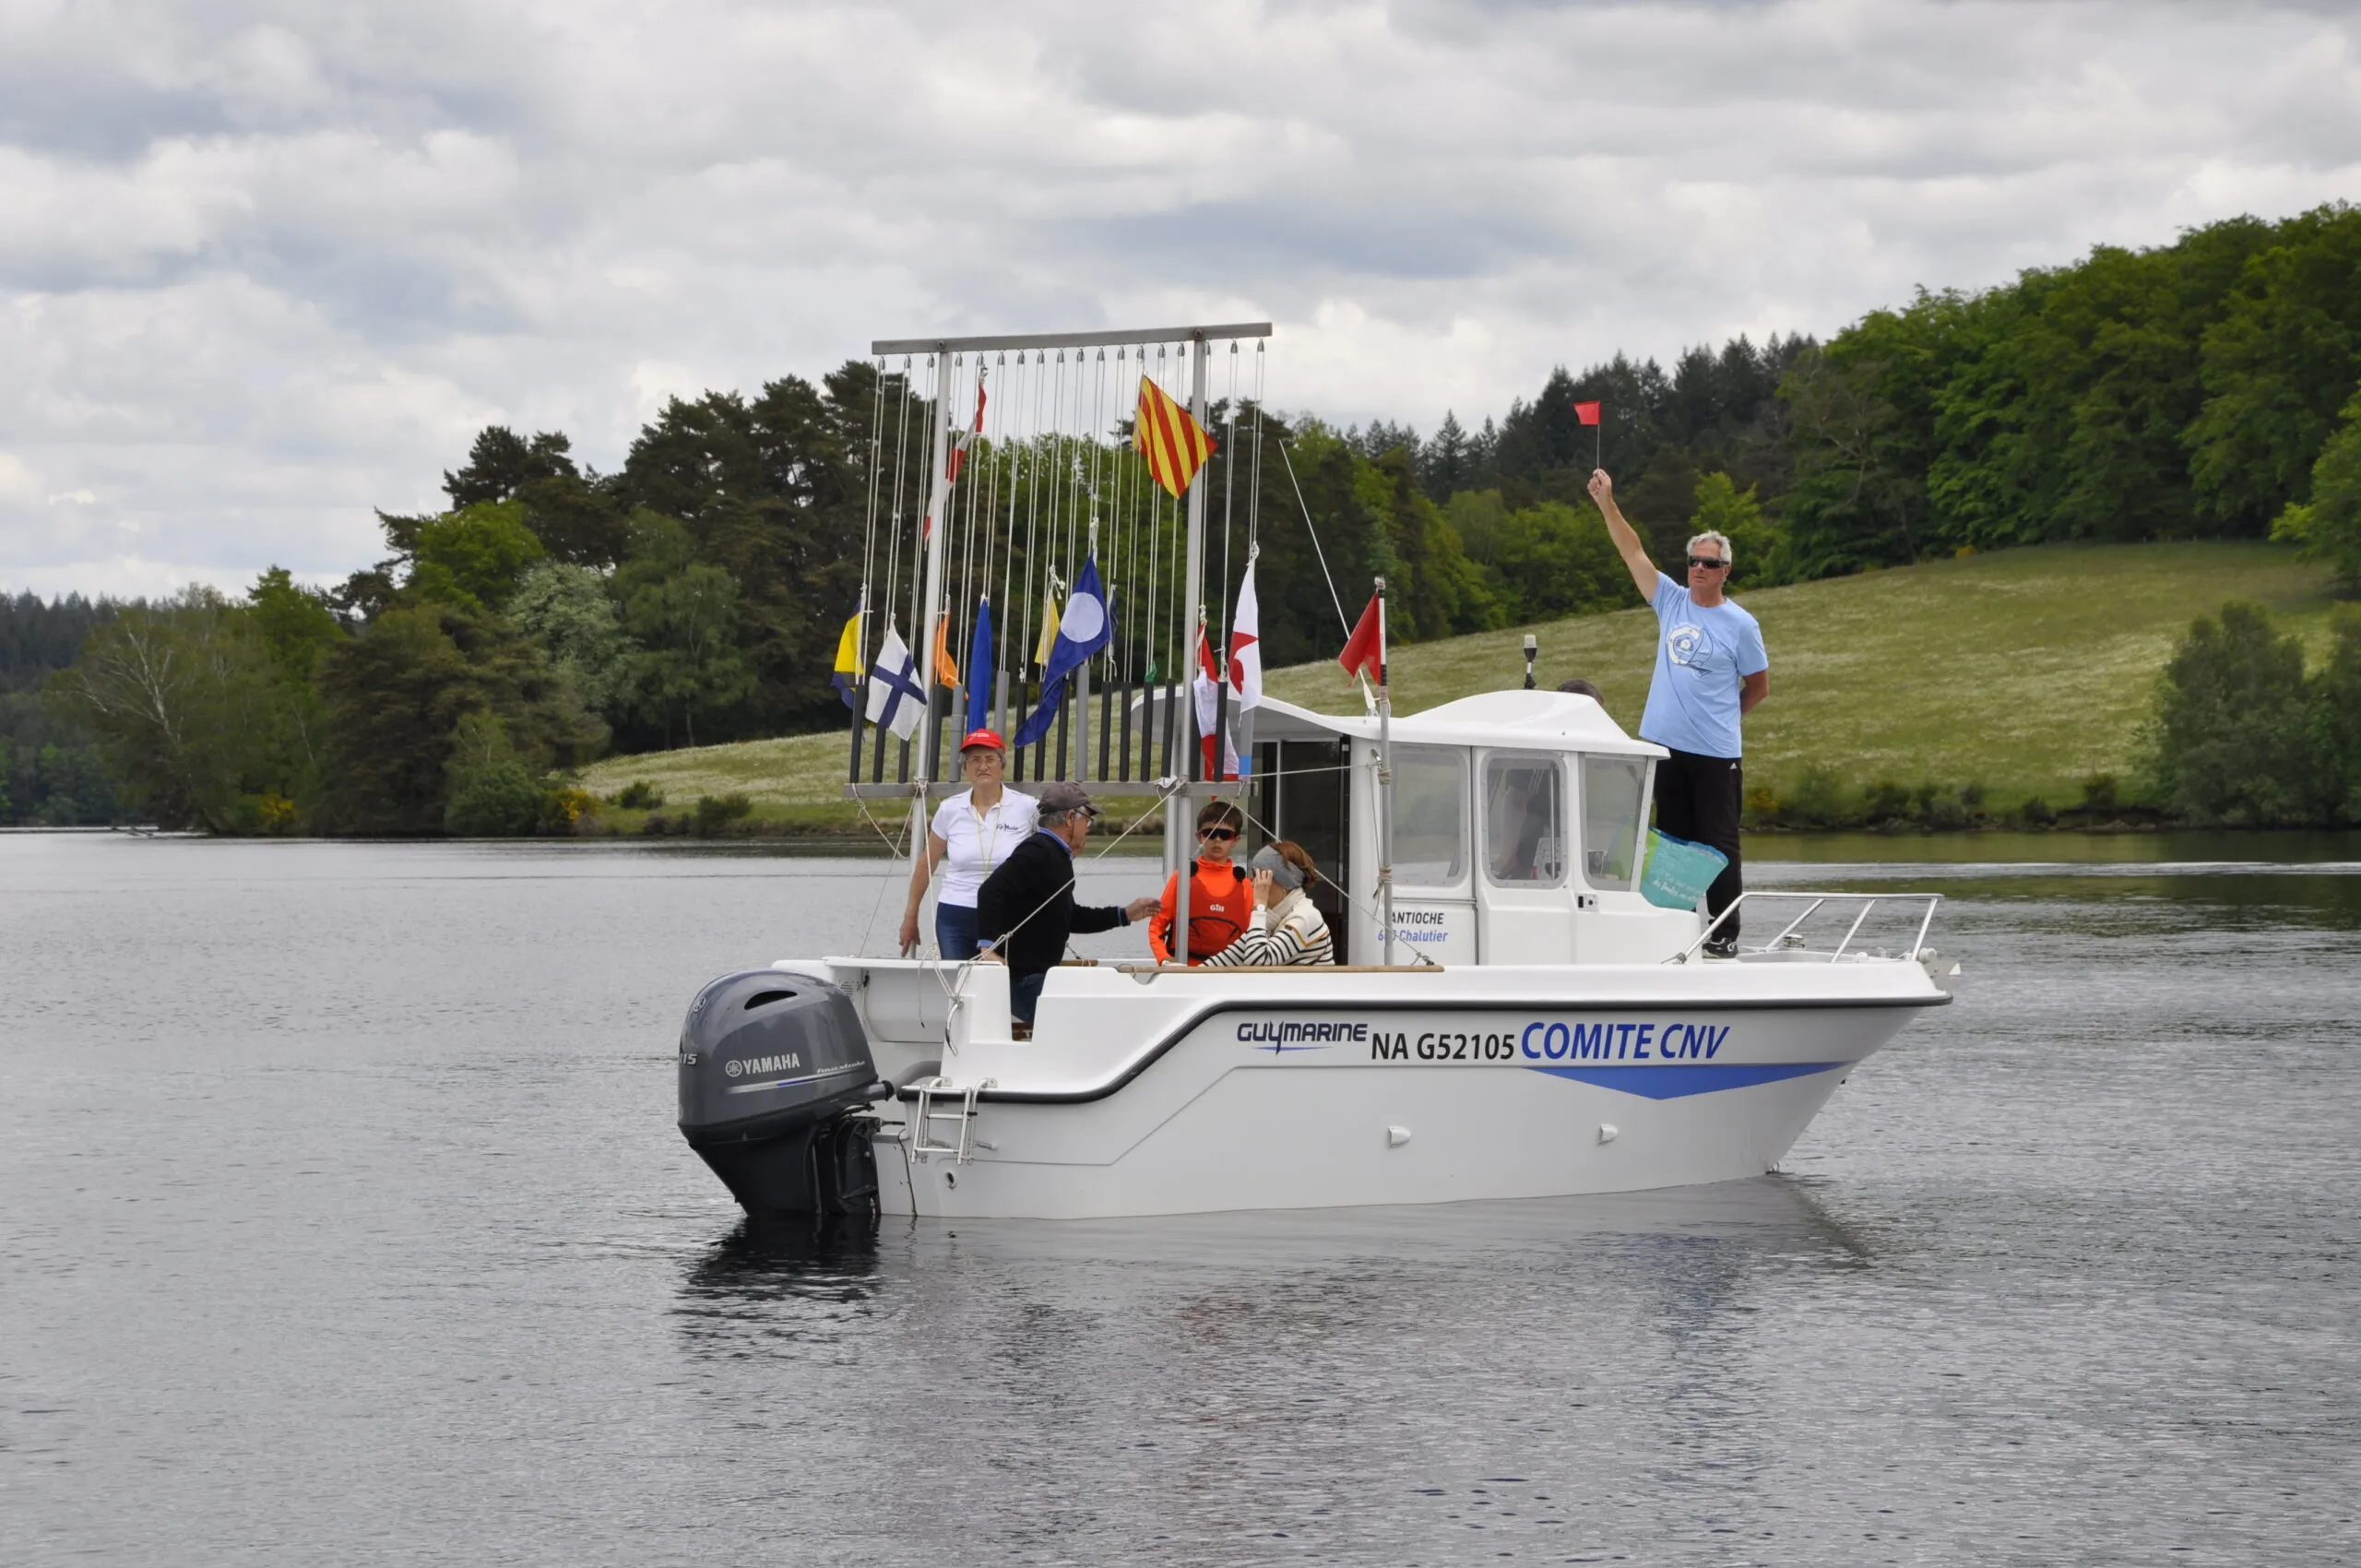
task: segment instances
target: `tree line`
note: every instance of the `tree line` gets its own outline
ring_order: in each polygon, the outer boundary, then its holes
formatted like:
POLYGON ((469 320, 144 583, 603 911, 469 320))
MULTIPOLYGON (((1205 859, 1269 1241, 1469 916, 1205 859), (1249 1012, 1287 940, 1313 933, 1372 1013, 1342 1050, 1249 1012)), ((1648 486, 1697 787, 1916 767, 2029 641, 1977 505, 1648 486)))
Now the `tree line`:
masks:
MULTIPOLYGON (((2276 536, 2331 563, 2348 592, 2361 587, 2361 216, 2340 204, 2276 222, 2236 218, 2146 251, 2109 247, 1981 292, 1922 292, 1821 341, 1796 336, 1690 349, 1667 367, 1620 355, 1548 381, 1471 430, 1451 413, 1430 433, 1383 422, 1350 428, 1246 405, 1216 428, 1259 431, 1262 461, 1247 470, 1242 438, 1216 454, 1209 474, 1219 619, 1251 543, 1260 547, 1264 659, 1275 666, 1333 655, 1372 574, 1393 584, 1396 640, 1420 640, 1627 605, 1630 586, 1583 487, 1601 460, 1661 560, 1708 527, 1733 538, 1740 589, 1972 551, 2055 540, 2276 536)), ((871 482, 870 426, 882 373, 857 361, 826 376, 670 401, 610 474, 578 464, 564 433, 486 428, 444 481, 445 510, 380 517, 386 556, 326 591, 272 569, 238 598, 197 590, 158 604, 0 602, 0 821, 101 821, 123 810, 219 831, 514 831, 564 827, 583 811, 563 774, 602 749, 638 751, 835 726, 844 716, 830 680, 836 634, 858 597, 871 482)))

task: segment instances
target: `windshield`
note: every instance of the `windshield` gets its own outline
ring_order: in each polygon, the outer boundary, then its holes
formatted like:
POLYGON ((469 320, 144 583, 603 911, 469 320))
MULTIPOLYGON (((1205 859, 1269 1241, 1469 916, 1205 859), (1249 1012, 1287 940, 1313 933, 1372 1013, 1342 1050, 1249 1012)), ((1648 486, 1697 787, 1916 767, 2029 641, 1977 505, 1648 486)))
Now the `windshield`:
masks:
POLYGON ((1591 887, 1606 890, 1625 890, 1631 887, 1646 765, 1640 759, 1610 756, 1585 756, 1583 760, 1583 843, 1584 877, 1591 887))
POLYGON ((1456 885, 1465 873, 1465 754, 1453 748, 1404 746, 1394 753, 1394 864, 1397 882, 1433 886, 1456 885))

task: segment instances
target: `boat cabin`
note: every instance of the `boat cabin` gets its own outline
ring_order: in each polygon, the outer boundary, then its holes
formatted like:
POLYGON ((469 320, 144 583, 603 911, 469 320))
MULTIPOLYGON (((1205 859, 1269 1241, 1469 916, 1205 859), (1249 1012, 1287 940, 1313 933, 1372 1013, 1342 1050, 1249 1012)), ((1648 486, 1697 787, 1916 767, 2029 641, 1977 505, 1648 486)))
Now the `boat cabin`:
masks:
MULTIPOLYGON (((1556 692, 1513 690, 1477 695, 1391 722, 1394 964, 1428 961, 1446 966, 1657 962, 1691 945, 1702 927, 1695 912, 1654 906, 1638 888, 1654 767, 1665 749, 1627 735, 1592 697, 1556 692)), ((1251 846, 1275 836, 1299 843, 1334 884, 1314 890, 1343 964, 1385 964, 1379 879, 1382 826, 1379 719, 1319 714, 1267 697, 1255 711, 1254 762, 1248 783, 1251 846)))

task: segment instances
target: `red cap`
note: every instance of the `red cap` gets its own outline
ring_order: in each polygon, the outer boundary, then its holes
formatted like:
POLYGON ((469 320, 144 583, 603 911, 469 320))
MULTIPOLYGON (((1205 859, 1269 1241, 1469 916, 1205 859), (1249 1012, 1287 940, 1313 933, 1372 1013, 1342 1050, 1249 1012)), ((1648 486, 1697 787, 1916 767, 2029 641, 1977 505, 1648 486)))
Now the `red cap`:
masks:
POLYGON ((976 747, 988 747, 994 750, 1004 752, 1008 749, 1005 742, 999 733, 988 728, 979 728, 969 732, 960 743, 958 750, 962 753, 976 747))

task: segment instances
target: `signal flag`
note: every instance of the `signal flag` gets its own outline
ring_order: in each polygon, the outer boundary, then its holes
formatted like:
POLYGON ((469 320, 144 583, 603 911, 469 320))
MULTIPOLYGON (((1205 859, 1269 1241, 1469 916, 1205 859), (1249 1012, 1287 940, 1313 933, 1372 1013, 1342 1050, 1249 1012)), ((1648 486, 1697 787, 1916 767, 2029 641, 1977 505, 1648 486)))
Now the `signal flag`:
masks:
POLYGON ((1339 662, 1347 674, 1373 678, 1381 684, 1384 683, 1385 647, 1382 592, 1373 595, 1339 657, 1339 662))
POLYGON ((1144 374, 1135 414, 1135 446, 1145 458, 1152 478, 1177 500, 1216 448, 1216 444, 1186 409, 1144 374))

